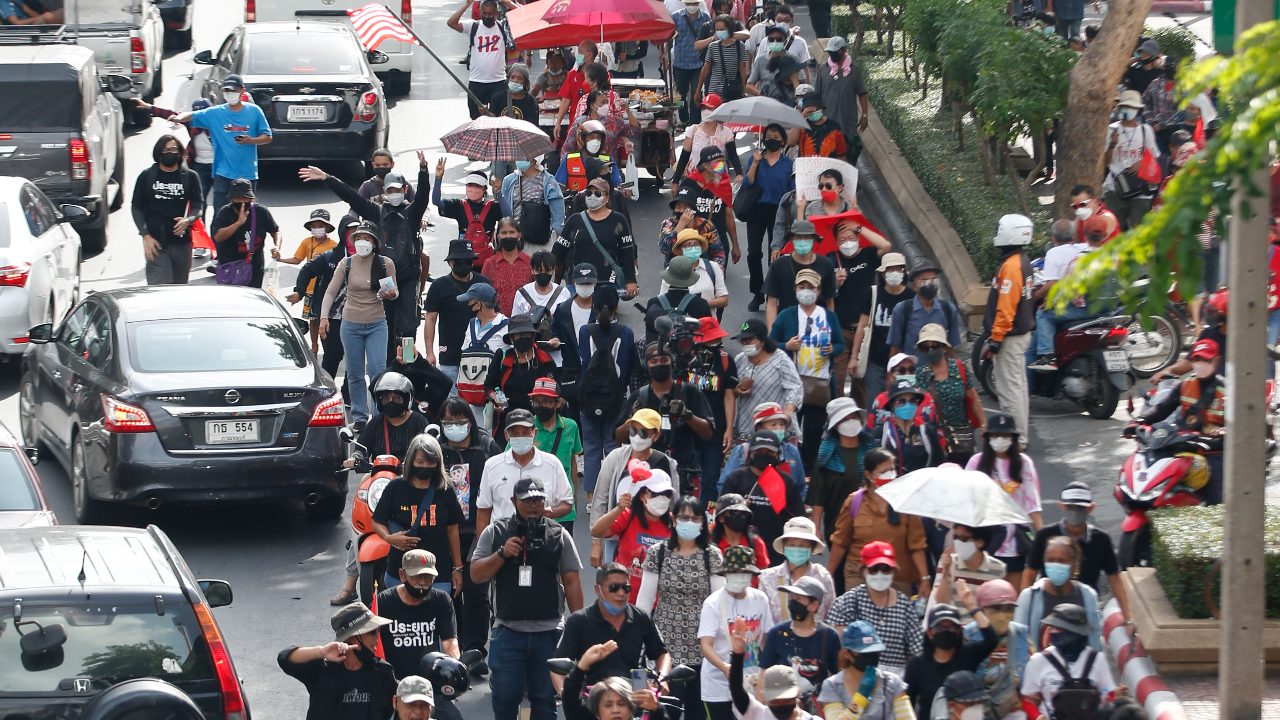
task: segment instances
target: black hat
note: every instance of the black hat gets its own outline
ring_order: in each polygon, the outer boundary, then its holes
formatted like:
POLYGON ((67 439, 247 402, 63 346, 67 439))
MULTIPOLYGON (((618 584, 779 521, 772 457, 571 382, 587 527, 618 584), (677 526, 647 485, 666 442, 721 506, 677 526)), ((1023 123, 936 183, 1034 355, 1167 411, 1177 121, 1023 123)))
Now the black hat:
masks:
POLYGON ((581 263, 573 267, 572 272, 572 280, 573 284, 595 284, 599 281, 595 266, 589 263, 581 263))
POLYGON ((236 74, 231 74, 224 79, 221 86, 223 90, 236 90, 244 88, 244 84, 240 75, 236 74))
POLYGON ((446 260, 476 259, 478 257, 472 248, 470 241, 463 239, 449 241, 449 251, 446 260))
POLYGON ((734 511, 748 513, 752 512, 742 495, 735 493, 725 493, 718 498, 715 508, 715 516, 717 519, 730 512, 734 511))
POLYGON ((504 428, 509 429, 513 427, 522 426, 534 428, 534 421, 532 413, 529 410, 517 408, 510 411, 505 415, 504 428))
POLYGON ((992 433, 1019 435, 1014 417, 1008 413, 1000 412, 994 412, 987 415, 987 427, 983 434, 988 435, 992 433))
POLYGON ((804 95, 800 102, 800 108, 813 107, 826 108, 822 96, 816 91, 804 95))
POLYGON ((252 182, 247 179, 239 178, 234 179, 230 182, 228 192, 226 197, 230 200, 240 198, 254 199, 256 197, 254 193, 252 182))
POLYGON ((753 452, 757 450, 771 450, 780 455, 781 449, 781 445, 776 434, 772 431, 758 431, 752 435, 749 446, 749 452, 753 452))
POLYGON ((913 280, 920 274, 927 271, 931 271, 937 274, 941 274, 937 267, 930 262, 926 260, 910 270, 910 278, 913 280))
POLYGON ((962 626, 961 616, 958 610, 955 606, 944 603, 940 603, 932 607, 928 614, 928 628, 933 629, 939 625, 942 621, 950 621, 954 623, 958 626, 962 626))
POLYGON ((526 500, 532 498, 545 498, 547 497, 542 484, 537 478, 524 478, 519 480, 516 484, 512 495, 518 500, 526 500))
POLYGON ((890 403, 899 396, 910 394, 922 397, 923 393, 915 387, 913 383, 905 379, 894 381, 889 391, 888 400, 890 403))
POLYGON ((333 233, 335 229, 331 222, 331 216, 328 210, 322 208, 313 210, 310 214, 308 221, 304 224, 304 228, 313 222, 319 220, 324 222, 328 233, 333 233))
POLYGON ((971 703, 984 702, 989 698, 982 681, 971 671, 962 670, 951 673, 946 679, 943 685, 944 696, 947 700, 962 703, 971 703))
POLYGON ((675 203, 682 202, 688 205, 692 208, 696 209, 697 205, 697 198, 700 193, 699 188, 694 184, 682 181, 668 205, 674 210, 675 203))
POLYGON ((776 61, 775 79, 780 80, 793 74, 798 72, 805 67, 805 63, 789 53, 785 53, 776 61))
POLYGON ((1042 620, 1042 624, 1087 636, 1098 629, 1089 620, 1085 609, 1079 605, 1067 603, 1063 603, 1055 606, 1050 614, 1042 620))
POLYGON ((718 159, 723 159, 725 156, 722 148, 714 145, 708 145, 701 149, 698 166, 718 159))
POLYGON ((769 333, 768 329, 763 320, 756 318, 749 318, 742 325, 739 333, 731 338, 737 340, 762 339, 768 337, 769 333))
POLYGON ((503 341, 510 344, 512 335, 523 333, 536 334, 537 330, 533 323, 529 314, 523 313, 511 317, 507 326, 503 341))

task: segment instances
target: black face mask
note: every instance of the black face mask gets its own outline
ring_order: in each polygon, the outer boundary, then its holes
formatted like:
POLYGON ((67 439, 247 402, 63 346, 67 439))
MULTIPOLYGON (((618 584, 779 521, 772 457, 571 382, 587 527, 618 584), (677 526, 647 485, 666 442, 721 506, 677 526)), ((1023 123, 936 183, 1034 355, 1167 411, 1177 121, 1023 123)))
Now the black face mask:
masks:
POLYGON ((942 650, 950 650, 959 646, 960 642, 960 633, 952 631, 939 631, 934 634, 932 638, 932 642, 935 647, 942 650))
POLYGON ((770 705, 769 708, 770 712, 779 720, 785 720, 791 716, 795 709, 795 705, 775 706, 770 705))
POLYGON ((793 620, 803 621, 809 616, 810 612, 806 604, 796 599, 789 599, 787 606, 788 613, 793 620))
POLYGON ((731 530, 738 533, 744 532, 747 527, 749 520, 748 516, 744 514, 739 514, 735 513, 725 517, 723 521, 726 527, 731 530))
POLYGON ((1069 662, 1075 662, 1087 645, 1088 637, 1078 633, 1067 631, 1060 631, 1051 635, 1050 642, 1069 662))
POLYGON ((373 171, 374 175, 380 179, 383 179, 391 171, 391 167, 386 167, 374 166, 373 171))
POLYGON ((534 277, 535 281, 538 286, 548 286, 552 281, 552 273, 546 272, 542 273, 535 273, 534 277))
POLYGON ((556 416, 556 408, 543 405, 534 406, 534 413, 538 420, 545 422, 550 420, 556 416))
POLYGON ((469 275, 473 269, 473 263, 469 260, 459 260, 453 261, 452 268, 453 275, 463 278, 469 275))
POLYGON ((932 365, 941 362, 944 356, 944 351, 935 349, 925 353, 924 356, 925 363, 932 365))
POLYGON ((652 380, 661 383, 670 380, 671 376, 671 365, 657 365, 649 367, 649 373, 652 380))
POLYGON ((160 161, 162 165, 169 166, 173 166, 178 164, 181 158, 181 153, 177 151, 165 151, 160 154, 160 161))
POLYGON ((525 336, 515 339, 512 344, 517 351, 521 353, 527 353, 534 347, 534 338, 525 336))
POLYGON ((363 664, 371 664, 375 663, 377 659, 374 651, 368 649, 361 643, 358 649, 354 651, 356 658, 363 664))
POLYGON ((423 599, 427 593, 431 588, 422 588, 416 587, 405 581, 402 585, 410 596, 416 599, 423 599))
POLYGON ((515 237, 502 237, 499 242, 502 249, 507 251, 514 250, 518 247, 519 239, 515 237))
POLYGON ((767 455, 757 454, 750 457, 750 466, 761 471, 773 465, 774 459, 767 455))
POLYGON ((422 480, 432 479, 438 471, 438 466, 418 466, 416 465, 412 467, 412 473, 414 478, 422 480))
POLYGON ((866 653, 855 654, 853 662, 853 667, 858 670, 864 670, 869 667, 873 667, 877 666, 880 658, 880 652, 866 653))
POLYGON ((482 17, 482 21, 485 27, 493 27, 496 23, 496 17, 482 17))
POLYGON ((407 406, 402 400, 394 400, 393 401, 380 403, 379 408, 383 415, 390 417, 398 417, 404 414, 407 406))
POLYGON ((840 50, 829 54, 832 61, 838 65, 842 63, 844 59, 846 54, 844 50, 840 50))
POLYGON ((927 284, 929 285, 924 285, 919 288, 918 293, 920 297, 926 300, 933 300, 938 295, 938 287, 934 284, 927 284))
POLYGON ((764 146, 767 151, 774 152, 780 150, 783 146, 783 141, 776 138, 769 138, 764 141, 764 146))

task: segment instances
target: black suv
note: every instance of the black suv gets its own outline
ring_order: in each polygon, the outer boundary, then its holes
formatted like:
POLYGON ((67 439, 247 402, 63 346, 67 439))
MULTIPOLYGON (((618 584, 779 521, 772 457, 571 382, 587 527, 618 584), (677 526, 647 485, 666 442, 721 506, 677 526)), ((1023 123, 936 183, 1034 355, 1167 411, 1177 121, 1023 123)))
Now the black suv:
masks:
POLYGON ((208 720, 249 720, 246 698, 220 630, 210 610, 233 602, 229 584, 219 580, 197 581, 168 537, 154 524, 146 529, 68 526, 0 531, 0 718, 50 719, 79 717, 82 706, 103 690, 133 678, 159 678, 175 685, 194 700, 208 720))

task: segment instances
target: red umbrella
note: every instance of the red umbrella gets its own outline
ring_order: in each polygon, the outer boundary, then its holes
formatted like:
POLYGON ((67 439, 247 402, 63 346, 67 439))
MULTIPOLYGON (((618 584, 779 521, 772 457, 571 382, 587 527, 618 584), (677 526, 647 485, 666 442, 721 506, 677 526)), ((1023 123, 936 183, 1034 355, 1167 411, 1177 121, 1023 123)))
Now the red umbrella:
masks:
POLYGON ((541 18, 552 23, 596 26, 603 24, 619 24, 639 22, 654 18, 670 18, 670 14, 662 3, 655 0, 554 0, 541 18))
MULTIPOLYGON (((846 221, 883 235, 859 210, 850 210, 834 215, 811 216, 807 219, 813 223, 820 239, 815 243, 814 252, 823 255, 838 252, 838 247, 835 237, 835 226, 846 221)), ((792 244, 789 240, 782 250, 783 254, 790 254, 793 250, 792 244)), ((869 240, 861 238, 859 244, 860 249, 871 244, 869 240)))
POLYGON ((602 14, 576 16, 550 22, 543 18, 554 8, 570 4, 577 0, 540 0, 507 12, 506 17, 517 45, 524 49, 538 49, 575 45, 586 36, 601 42, 620 42, 645 40, 660 43, 674 35, 675 25, 659 0, 620 0, 619 7, 627 14, 624 18, 617 9, 602 14), (639 7, 645 8, 643 15, 634 14, 639 7), (590 25, 592 29, 588 32, 584 25, 590 25))

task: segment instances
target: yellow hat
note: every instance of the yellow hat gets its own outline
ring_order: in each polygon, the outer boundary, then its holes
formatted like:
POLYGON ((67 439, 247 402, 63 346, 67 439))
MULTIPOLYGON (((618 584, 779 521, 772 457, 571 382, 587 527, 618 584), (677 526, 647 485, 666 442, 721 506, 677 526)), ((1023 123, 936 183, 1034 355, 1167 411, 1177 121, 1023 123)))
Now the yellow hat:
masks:
POLYGON ((693 239, 699 240, 703 252, 707 252, 708 242, 706 238, 696 230, 692 228, 686 228, 678 233, 674 247, 678 247, 688 240, 693 239))
POLYGON ((650 430, 659 430, 661 427, 661 417, 657 411, 649 408, 644 408, 635 412, 628 422, 633 422, 650 430))

